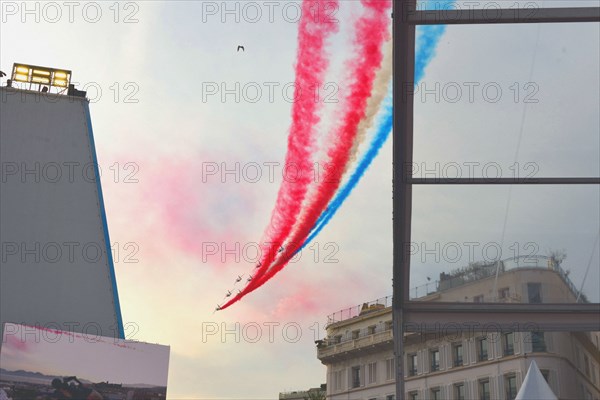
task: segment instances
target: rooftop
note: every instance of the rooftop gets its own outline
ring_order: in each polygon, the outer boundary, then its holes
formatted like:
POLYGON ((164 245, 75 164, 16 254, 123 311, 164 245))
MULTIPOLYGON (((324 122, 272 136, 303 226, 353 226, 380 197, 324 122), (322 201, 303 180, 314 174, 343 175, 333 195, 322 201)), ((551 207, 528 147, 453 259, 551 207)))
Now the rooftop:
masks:
MULTIPOLYGON (((409 297, 413 300, 425 299, 425 297, 496 275, 496 268, 499 275, 517 269, 535 269, 552 270, 558 273, 575 297, 579 297, 579 302, 588 302, 584 294, 579 295, 579 291, 569 277, 569 272, 562 269, 560 261, 550 256, 520 256, 498 261, 472 263, 465 267, 454 270, 449 273, 442 272, 438 280, 429 282, 411 289, 409 297)), ((362 316, 392 306, 392 295, 381 298, 343 309, 328 315, 327 325, 362 316)))

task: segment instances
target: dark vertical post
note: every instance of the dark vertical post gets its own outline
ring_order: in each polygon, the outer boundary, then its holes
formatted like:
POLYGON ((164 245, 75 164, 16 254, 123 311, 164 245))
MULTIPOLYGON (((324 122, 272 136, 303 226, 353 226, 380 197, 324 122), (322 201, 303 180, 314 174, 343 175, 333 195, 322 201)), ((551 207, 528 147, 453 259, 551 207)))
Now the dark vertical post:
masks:
POLYGON ((404 380, 403 343, 404 333, 403 314, 404 304, 409 301, 410 258, 409 245, 411 238, 412 187, 410 182, 413 153, 413 111, 415 44, 415 26, 408 22, 408 16, 416 10, 416 0, 393 0, 393 137, 393 324, 396 381, 396 400, 404 399, 404 380))

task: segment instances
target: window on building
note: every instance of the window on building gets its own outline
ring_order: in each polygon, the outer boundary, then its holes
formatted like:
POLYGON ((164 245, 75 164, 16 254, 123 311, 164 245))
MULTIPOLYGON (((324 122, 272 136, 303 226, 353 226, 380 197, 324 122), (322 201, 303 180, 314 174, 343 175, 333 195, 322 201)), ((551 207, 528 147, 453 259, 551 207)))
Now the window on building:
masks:
POLYGON ((502 288, 498 290, 498 298, 501 299, 508 299, 510 296, 510 290, 507 286, 506 288, 502 288))
POLYGON ((454 367, 458 366, 462 366, 463 364, 463 347, 462 343, 456 343, 452 345, 453 363, 454 367))
POLYGON ((488 359, 488 342, 486 337, 482 337, 477 340, 477 351, 478 361, 487 361, 488 359))
POLYGON ((377 382, 377 364, 378 363, 374 362, 368 364, 368 382, 369 384, 373 384, 377 382))
POLYGON ((541 283, 529 283, 527 284, 528 292, 528 297, 529 303, 542 303, 541 290, 541 283))
POLYGON ((489 379, 483 379, 478 381, 479 391, 479 400, 491 400, 489 379))
POLYGON ((514 355, 514 333, 512 332, 507 332, 509 333, 504 333, 502 337, 503 343, 503 355, 505 356, 514 355))
POLYGON ((334 392, 335 391, 340 391, 343 389, 342 384, 343 371, 339 370, 341 371, 335 371, 333 374, 332 384, 334 392))
POLYGON ((454 385, 454 400, 465 400, 465 388, 464 383, 458 383, 454 385))
POLYGON ((395 400, 395 395, 387 395, 386 398, 386 400, 395 400))
POLYGON ((410 354, 407 356, 408 366, 408 376, 415 376, 417 373, 417 369, 418 365, 417 360, 417 354, 413 353, 414 354, 410 354))
POLYGON ((419 400, 418 393, 418 392, 414 391, 416 392, 411 392, 408 394, 408 398, 411 400, 419 400))
POLYGON ((548 384, 549 383, 551 382, 549 380, 550 374, 549 370, 545 369, 540 369, 540 371, 542 375, 548 384))
POLYGON ((353 331, 352 332, 352 339, 358 339, 360 335, 360 331, 359 330, 355 330, 353 331))
POLYGON ((337 344, 341 342, 342 336, 343 335, 337 335, 333 337, 333 340, 334 344, 337 344))
POLYGON ((517 394, 516 375, 514 374, 505 375, 506 400, 514 400, 517 394))
POLYGON ((484 296, 482 295, 478 295, 473 297, 473 302, 476 303, 482 303, 484 299, 484 296))
POLYGON ((535 352, 546 352, 546 345, 544 336, 544 332, 532 332, 531 335, 532 351, 535 352))
POLYGON ((374 334, 376 330, 376 326, 374 325, 368 327, 368 334, 370 335, 374 334))
POLYGON ((435 348, 437 349, 434 349, 430 350, 430 355, 431 367, 430 371, 432 372, 437 371, 440 369, 440 358, 439 349, 435 348))
POLYGON ((395 360, 396 359, 392 358, 386 360, 386 380, 391 380, 395 379, 395 360))
POLYGON ((359 366, 353 366, 351 370, 351 380, 352 388, 357 388, 361 386, 361 367, 359 366))
POLYGON ((441 395, 441 390, 438 386, 437 388, 432 388, 430 391, 430 400, 442 400, 441 395))

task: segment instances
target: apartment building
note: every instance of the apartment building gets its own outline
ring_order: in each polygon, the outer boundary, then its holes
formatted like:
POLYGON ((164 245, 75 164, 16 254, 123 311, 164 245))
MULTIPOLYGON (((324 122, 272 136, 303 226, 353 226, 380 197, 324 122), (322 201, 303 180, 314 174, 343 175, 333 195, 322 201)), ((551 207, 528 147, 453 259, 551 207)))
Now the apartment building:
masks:
MULTIPOLYGON (((498 332, 493 326, 479 326, 475 320, 472 327, 466 327, 459 333, 453 333, 441 327, 437 334, 405 334, 404 360, 406 400, 471 400, 514 399, 521 385, 531 360, 535 360, 554 393, 561 399, 600 400, 600 334, 596 332, 539 332, 532 326, 516 326, 513 331, 498 332)), ((317 342, 318 359, 327 367, 327 400, 395 400, 395 379, 392 326, 391 298, 387 297, 330 315, 326 339, 317 342)), ((554 303, 585 301, 558 263, 546 256, 525 261, 512 259, 500 262, 498 278, 495 284, 497 263, 477 263, 449 274, 441 274, 440 279, 419 301, 507 302, 554 303)))

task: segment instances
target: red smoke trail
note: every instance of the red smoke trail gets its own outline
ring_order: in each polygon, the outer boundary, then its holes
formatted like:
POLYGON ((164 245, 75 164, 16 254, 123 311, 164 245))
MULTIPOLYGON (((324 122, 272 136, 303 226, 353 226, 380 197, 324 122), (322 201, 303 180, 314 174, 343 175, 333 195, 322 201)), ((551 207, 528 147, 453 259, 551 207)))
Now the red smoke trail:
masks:
MULTIPOLYGON (((271 225, 264 234, 261 243, 266 243, 261 260, 261 266, 254 275, 254 280, 258 280, 265 273, 275 257, 277 248, 289 234, 296 221, 312 178, 312 155, 315 139, 315 127, 319 120, 318 112, 322 103, 315 100, 308 90, 313 87, 322 87, 329 62, 325 49, 326 39, 338 30, 337 21, 321 11, 328 9, 337 9, 339 0, 304 0, 302 4, 302 14, 299 24, 298 42, 294 102, 292 110, 292 122, 288 139, 288 147, 285 164, 298 172, 293 180, 285 179, 281 185, 271 219, 271 225)), ((246 294, 253 281, 244 290, 221 308, 225 308, 246 294)))
MULTIPOLYGON (((306 211, 295 232, 287 242, 283 257, 279 260, 265 273, 266 264, 261 267, 262 273, 254 278, 243 291, 223 306, 225 308, 236 302, 246 294, 261 286, 283 268, 301 245, 310 232, 316 221, 331 199, 340 185, 345 167, 349 159, 359 123, 364 118, 368 99, 373 88, 374 79, 383 57, 381 49, 383 43, 389 34, 388 26, 391 4, 391 0, 361 0, 362 4, 366 8, 365 13, 356 21, 355 44, 356 48, 355 57, 349 62, 350 71, 349 94, 340 124, 336 129, 334 137, 328 152, 332 172, 321 181, 313 197, 306 206, 306 211)), ((273 259, 277 253, 271 251, 268 258, 273 259)), ((291 225, 286 231, 291 231, 291 225)), ((274 243, 283 243, 282 240, 274 243)))

